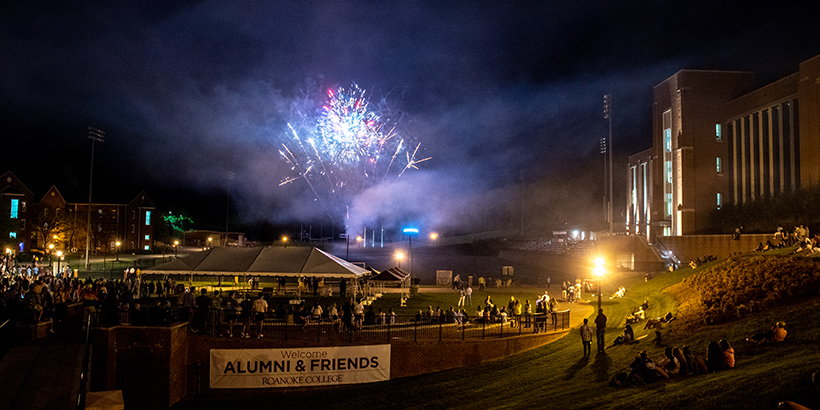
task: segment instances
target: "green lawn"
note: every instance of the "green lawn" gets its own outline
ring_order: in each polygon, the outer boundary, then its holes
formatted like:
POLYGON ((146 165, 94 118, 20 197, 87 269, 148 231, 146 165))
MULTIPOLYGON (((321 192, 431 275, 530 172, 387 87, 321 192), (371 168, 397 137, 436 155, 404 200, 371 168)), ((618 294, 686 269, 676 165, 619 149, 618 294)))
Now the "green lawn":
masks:
MULTIPOLYGON (((444 409, 499 408, 520 409, 529 408, 584 409, 596 408, 653 409, 687 408, 694 409, 774 409, 781 400, 793 400, 815 408, 820 402, 820 395, 811 384, 810 375, 820 368, 820 299, 816 297, 793 305, 771 309, 733 323, 706 327, 700 331, 683 334, 675 331, 674 321, 664 335, 664 344, 671 346, 690 345, 694 351, 704 353, 710 340, 728 339, 736 351, 736 368, 728 371, 656 383, 648 386, 617 389, 607 386, 615 372, 627 369, 637 352, 645 348, 654 359, 662 353, 663 346, 654 346, 654 335, 650 334, 635 345, 611 347, 604 354, 582 359, 582 350, 575 329, 570 335, 543 347, 500 361, 453 370, 377 383, 344 386, 314 390, 251 391, 239 398, 203 397, 179 404, 174 408, 223 408, 228 405, 244 408, 277 404, 277 408, 394 409, 435 407, 444 409), (786 320, 789 333, 783 346, 751 346, 741 339, 771 325, 777 320, 786 320)), ((696 271, 685 269, 670 273, 663 273, 646 282, 641 278, 621 281, 629 289, 624 299, 604 300, 604 307, 610 323, 606 341, 611 344, 632 308, 647 299, 651 306, 649 315, 659 316, 669 311, 675 312, 676 302, 664 289, 696 271)), ((434 294, 430 293, 411 300, 411 311, 418 305, 448 306, 455 303, 454 293, 434 294)), ((532 301, 535 289, 498 289, 497 302, 507 301, 510 294, 532 301)), ((374 306, 392 305, 394 295, 388 295, 374 306)), ((635 326, 636 337, 650 333, 641 326, 635 326)), ((474 295, 474 305, 485 296, 474 295)), ((712 266, 714 262, 697 270, 712 266)))

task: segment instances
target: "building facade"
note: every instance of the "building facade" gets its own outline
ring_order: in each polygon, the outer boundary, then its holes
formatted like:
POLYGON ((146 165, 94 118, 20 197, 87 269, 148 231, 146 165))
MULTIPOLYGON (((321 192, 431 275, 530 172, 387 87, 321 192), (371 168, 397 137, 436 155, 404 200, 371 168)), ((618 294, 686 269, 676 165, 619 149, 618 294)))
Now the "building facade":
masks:
POLYGON ((637 154, 629 156, 627 168, 627 184, 626 225, 628 234, 635 234, 644 236, 648 238, 652 237, 657 224, 653 228, 654 219, 652 212, 654 208, 651 202, 654 186, 652 182, 653 178, 654 164, 656 159, 654 150, 650 148, 637 154))
POLYGON ((627 229, 629 233, 646 235, 650 240, 656 236, 675 236, 715 232, 709 214, 727 204, 737 205, 802 189, 820 188, 820 63, 820 55, 800 64, 798 72, 756 89, 752 72, 681 70, 653 88, 653 109, 652 149, 629 157, 627 168, 627 229), (644 176, 643 166, 650 171, 644 176))
POLYGON ((154 244, 154 204, 143 191, 127 204, 91 203, 90 222, 89 226, 89 204, 67 202, 56 186, 52 186, 39 201, 35 201, 32 192, 13 174, 9 172, 0 177, 0 204, 3 208, 3 214, 0 218, 7 247, 13 246, 15 252, 27 252, 33 250, 45 251, 52 244, 56 250, 74 251, 86 248, 87 238, 93 251, 111 252, 118 251, 152 251, 154 244))

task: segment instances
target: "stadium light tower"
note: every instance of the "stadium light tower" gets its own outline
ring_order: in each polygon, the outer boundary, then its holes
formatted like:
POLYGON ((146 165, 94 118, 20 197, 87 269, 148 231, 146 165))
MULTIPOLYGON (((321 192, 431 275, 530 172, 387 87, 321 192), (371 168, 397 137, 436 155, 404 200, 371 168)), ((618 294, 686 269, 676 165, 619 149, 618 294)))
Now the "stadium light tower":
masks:
POLYGON ((101 130, 92 127, 88 127, 88 137, 91 141, 91 158, 90 163, 89 186, 89 192, 88 207, 87 220, 86 243, 85 265, 85 269, 88 270, 89 266, 90 235, 91 229, 91 212, 92 190, 93 170, 94 152, 95 142, 104 142, 105 138, 105 132, 101 130))

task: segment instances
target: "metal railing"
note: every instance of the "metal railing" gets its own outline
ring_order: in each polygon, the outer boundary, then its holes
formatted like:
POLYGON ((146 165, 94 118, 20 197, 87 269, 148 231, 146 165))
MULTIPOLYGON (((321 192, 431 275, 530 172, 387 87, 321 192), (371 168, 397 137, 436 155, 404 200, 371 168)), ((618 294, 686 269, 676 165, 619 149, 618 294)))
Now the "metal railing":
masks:
POLYGON ((312 341, 333 343, 402 341, 459 340, 499 338, 551 332, 565 331, 570 328, 570 310, 541 314, 512 316, 502 322, 500 317, 489 321, 473 318, 460 322, 455 318, 418 318, 409 315, 377 316, 368 320, 354 317, 346 321, 341 318, 334 320, 328 317, 313 318, 309 317, 305 322, 291 314, 280 317, 273 312, 267 312, 260 316, 252 312, 241 312, 219 309, 198 309, 178 308, 174 310, 100 312, 93 316, 94 326, 130 325, 139 326, 161 326, 176 322, 189 322, 189 333, 216 336, 261 338, 286 341, 312 341))

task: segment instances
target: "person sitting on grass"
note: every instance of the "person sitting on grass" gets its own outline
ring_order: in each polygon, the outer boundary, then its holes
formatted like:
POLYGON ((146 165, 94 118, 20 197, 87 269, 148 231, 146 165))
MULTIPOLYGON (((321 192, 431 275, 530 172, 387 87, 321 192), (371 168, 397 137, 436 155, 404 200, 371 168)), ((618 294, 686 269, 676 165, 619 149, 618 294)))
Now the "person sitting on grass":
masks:
POLYGON ((677 358, 673 354, 673 349, 670 347, 666 347, 664 351, 664 355, 658 360, 658 366, 663 368, 667 373, 671 377, 677 377, 679 373, 680 367, 680 363, 677 358))
POLYGON ((718 343, 718 342, 713 341, 708 344, 707 359, 707 371, 710 373, 716 372, 722 370, 726 368, 726 359, 723 351, 718 343))
POLYGON ((776 344, 784 341, 787 334, 785 327, 785 322, 779 320, 771 329, 746 338, 745 341, 759 345, 767 342, 776 344))
POLYGON ((724 357, 725 361, 726 369, 734 368, 735 364, 734 350, 733 349, 727 340, 719 340, 719 344, 723 352, 724 357))
POLYGON ((635 338, 633 329, 632 329, 631 325, 627 324, 624 329, 624 334, 620 336, 616 337, 615 341, 614 341, 613 345, 626 344, 633 342, 635 338))
POLYGON ((673 357, 677 360, 679 366, 679 370, 678 374, 681 376, 686 376, 690 374, 690 371, 688 363, 682 352, 681 348, 676 347, 672 349, 672 353, 673 357))
POLYGON ((706 360, 701 354, 695 355, 693 354, 689 346, 683 346, 681 349, 683 356, 686 360, 689 373, 693 375, 704 374, 707 372, 707 367, 706 360))
POLYGON ((638 356, 630 366, 632 369, 627 379, 627 384, 632 385, 649 384, 661 380, 665 380, 669 379, 668 373, 662 368, 658 366, 649 358, 647 353, 645 350, 640 352, 638 356))

